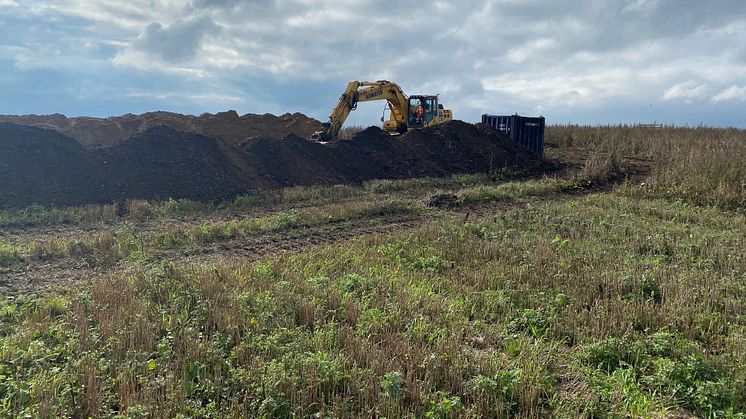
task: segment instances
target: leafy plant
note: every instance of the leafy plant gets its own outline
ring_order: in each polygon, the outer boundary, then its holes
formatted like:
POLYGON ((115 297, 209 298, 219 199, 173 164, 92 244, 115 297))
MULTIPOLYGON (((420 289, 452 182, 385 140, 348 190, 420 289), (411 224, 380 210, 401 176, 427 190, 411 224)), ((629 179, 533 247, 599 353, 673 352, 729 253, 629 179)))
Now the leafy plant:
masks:
POLYGON ((405 391, 405 379, 404 374, 398 371, 391 371, 393 372, 386 373, 380 382, 381 388, 385 395, 394 399, 400 399, 404 395, 405 391))
POLYGON ((456 418, 464 409, 464 407, 459 396, 452 396, 443 391, 438 391, 430 396, 428 401, 429 407, 425 414, 425 417, 430 418, 456 418))

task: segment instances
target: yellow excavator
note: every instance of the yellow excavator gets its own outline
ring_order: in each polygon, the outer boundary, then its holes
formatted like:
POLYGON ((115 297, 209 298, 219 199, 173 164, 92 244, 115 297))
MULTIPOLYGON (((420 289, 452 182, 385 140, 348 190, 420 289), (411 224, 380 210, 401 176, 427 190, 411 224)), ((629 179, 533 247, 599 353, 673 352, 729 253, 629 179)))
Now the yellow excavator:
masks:
POLYGON ((401 134, 413 129, 435 125, 452 119, 452 111, 439 104, 437 95, 419 95, 407 96, 397 84, 384 80, 372 82, 351 81, 330 115, 329 122, 323 124, 323 129, 312 134, 311 140, 324 142, 336 140, 340 130, 351 111, 356 109, 358 102, 386 100, 390 111, 390 118, 383 123, 383 130, 392 134, 401 134))

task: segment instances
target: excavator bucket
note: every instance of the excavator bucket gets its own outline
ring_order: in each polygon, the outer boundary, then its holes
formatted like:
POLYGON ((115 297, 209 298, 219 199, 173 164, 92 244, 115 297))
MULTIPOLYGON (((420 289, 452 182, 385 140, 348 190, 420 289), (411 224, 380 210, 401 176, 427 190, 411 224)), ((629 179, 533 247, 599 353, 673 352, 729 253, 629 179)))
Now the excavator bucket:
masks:
POLYGON ((321 142, 328 142, 333 138, 329 135, 329 131, 330 123, 322 123, 323 130, 318 131, 313 132, 308 140, 314 141, 321 142))

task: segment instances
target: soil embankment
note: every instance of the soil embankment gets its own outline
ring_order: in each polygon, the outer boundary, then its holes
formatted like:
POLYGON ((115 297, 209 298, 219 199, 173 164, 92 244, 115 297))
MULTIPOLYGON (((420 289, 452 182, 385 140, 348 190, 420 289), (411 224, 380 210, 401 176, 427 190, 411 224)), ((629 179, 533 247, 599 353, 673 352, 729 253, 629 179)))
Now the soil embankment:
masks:
POLYGON ((271 187, 298 185, 345 183, 356 183, 373 179, 427 177, 445 176, 457 173, 477 173, 507 167, 533 172, 544 170, 547 164, 492 128, 481 124, 471 125, 457 120, 435 127, 412 131, 400 136, 392 136, 376 127, 371 127, 355 135, 351 140, 325 144, 314 143, 292 135, 285 138, 267 138, 243 142, 238 147, 250 166, 258 170, 253 183, 271 187))
POLYGON ((159 111, 137 115, 129 114, 106 118, 80 117, 69 118, 61 114, 45 115, 0 115, 0 122, 5 122, 53 130, 73 139, 88 148, 110 147, 158 126, 169 127, 179 131, 199 134, 233 143, 256 137, 284 136, 292 133, 301 137, 306 138, 321 128, 321 123, 300 113, 286 114, 279 116, 268 114, 247 114, 240 116, 233 110, 214 114, 206 113, 198 116, 159 111))
POLYGON ((221 119, 243 119, 233 111, 206 117, 185 117, 213 121, 196 127, 185 122, 158 125, 142 130, 143 124, 133 128, 119 122, 124 131, 101 130, 73 138, 62 134, 60 129, 49 129, 49 124, 63 125, 64 117, 52 117, 36 126, 0 122, 0 208, 23 207, 34 204, 59 206, 141 199, 185 198, 199 200, 224 200, 253 189, 316 184, 355 183, 373 179, 447 176, 456 173, 478 173, 507 167, 533 173, 547 170, 547 164, 490 127, 454 121, 435 127, 412 131, 400 136, 391 136, 376 127, 367 128, 348 141, 323 144, 308 141, 294 132, 304 133, 317 126, 318 122, 302 115, 262 116, 264 123, 242 131, 235 125, 220 123, 221 119), (272 134, 256 137, 251 134, 266 131, 272 134), (122 132, 135 133, 124 139, 122 132))

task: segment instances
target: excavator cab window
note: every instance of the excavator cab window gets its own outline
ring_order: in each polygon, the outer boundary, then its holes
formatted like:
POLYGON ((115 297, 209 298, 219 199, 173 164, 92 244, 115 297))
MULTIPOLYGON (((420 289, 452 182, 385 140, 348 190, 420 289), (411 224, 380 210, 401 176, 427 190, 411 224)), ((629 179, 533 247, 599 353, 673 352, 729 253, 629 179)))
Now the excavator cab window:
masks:
POLYGON ((410 101, 410 111, 411 115, 416 117, 420 111, 422 106, 422 101, 418 98, 411 98, 410 101))
POLYGON ((429 97, 415 96, 409 98, 409 107, 410 111, 408 123, 410 128, 418 128, 427 125, 437 114, 437 99, 434 97, 429 97))
POLYGON ((425 104, 424 113, 424 117, 426 122, 430 122, 437 114, 437 102, 435 98, 430 97, 424 100, 425 104))

